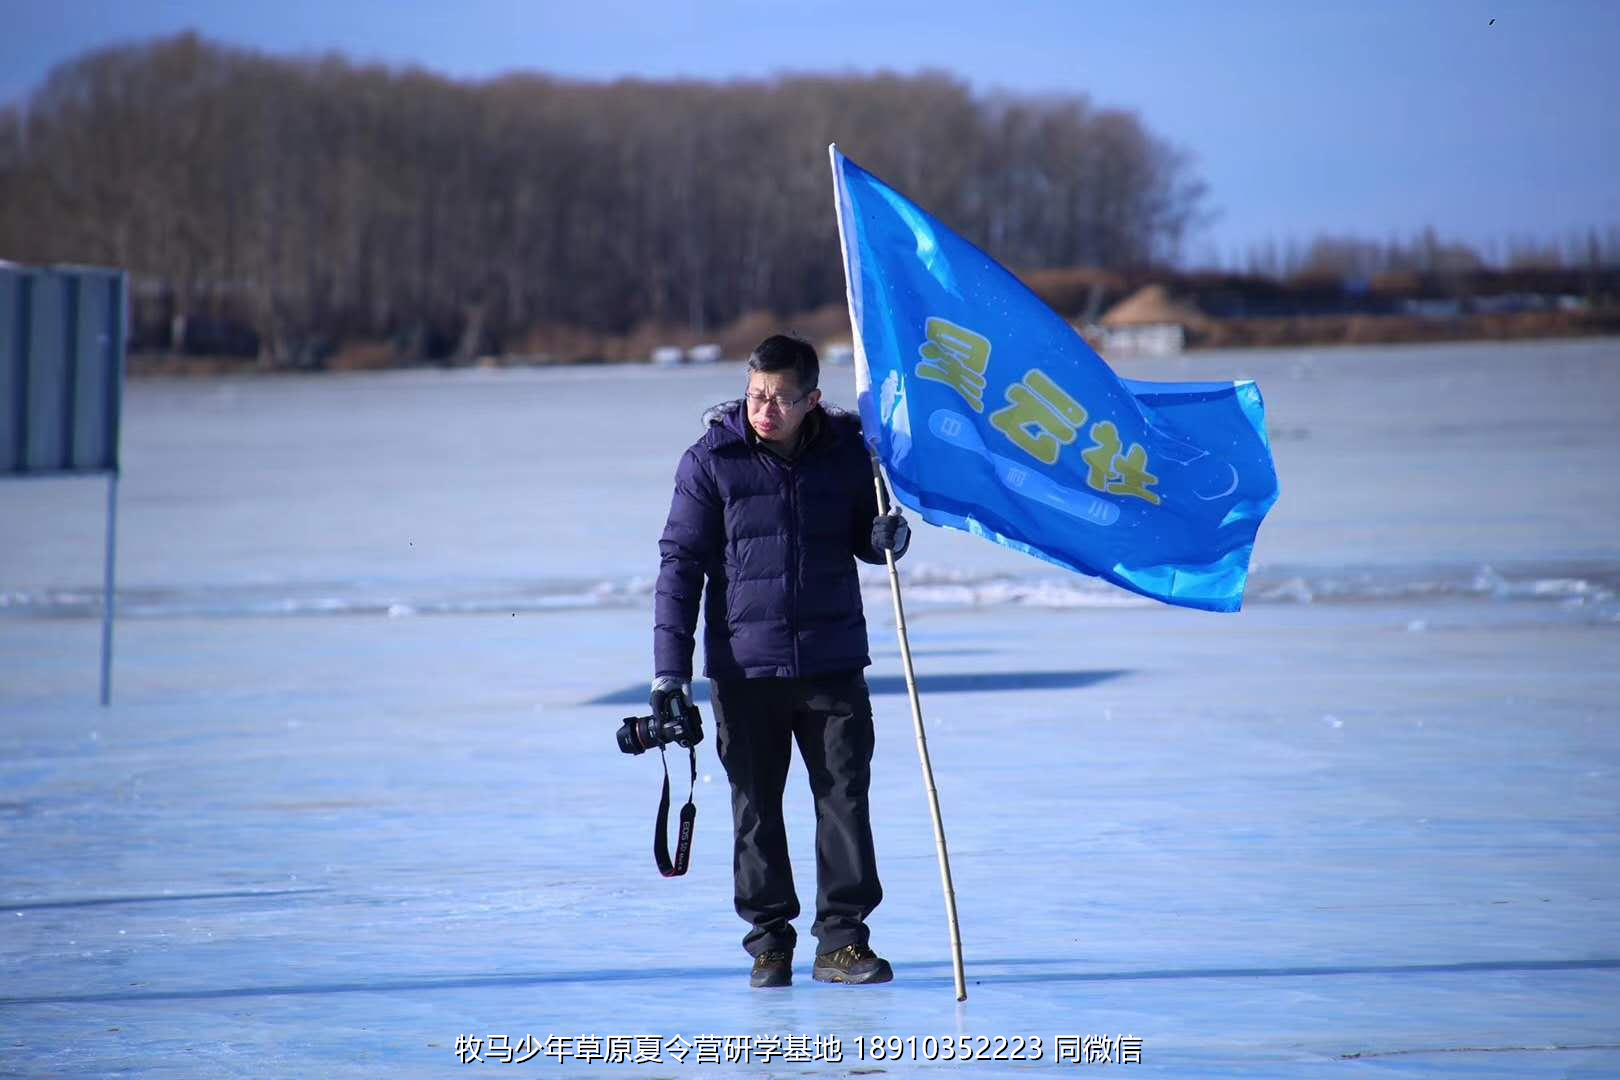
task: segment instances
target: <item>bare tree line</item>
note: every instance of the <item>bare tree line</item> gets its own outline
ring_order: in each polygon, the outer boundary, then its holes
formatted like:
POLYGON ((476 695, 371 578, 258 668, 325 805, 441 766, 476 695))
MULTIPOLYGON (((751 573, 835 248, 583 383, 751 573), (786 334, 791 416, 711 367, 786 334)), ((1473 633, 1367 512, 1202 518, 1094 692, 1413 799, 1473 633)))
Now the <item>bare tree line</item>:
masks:
POLYGON ((59 67, 25 103, 0 113, 0 256, 28 262, 81 262, 126 266, 184 316, 228 315, 251 322, 272 362, 295 364, 306 350, 351 337, 391 338, 408 360, 481 335, 498 343, 537 325, 561 324, 614 332, 651 321, 701 332, 755 311, 794 313, 839 300, 843 289, 825 148, 832 141, 1010 266, 1139 266, 1170 259, 1201 210, 1203 187, 1181 154, 1145 130, 1133 113, 1094 108, 1085 98, 979 97, 947 75, 795 76, 736 83, 624 81, 597 85, 523 74, 475 84, 327 58, 285 59, 222 47, 189 35, 89 54, 59 67))
POLYGON ((1356 236, 1323 234, 1304 246, 1297 243, 1256 245, 1247 252, 1244 267, 1250 275, 1280 280, 1301 277, 1363 277, 1392 273, 1467 274, 1491 270, 1518 271, 1598 270, 1620 267, 1620 225, 1574 231, 1560 239, 1512 237, 1480 246, 1442 239, 1431 226, 1406 239, 1395 237, 1380 241, 1356 236))

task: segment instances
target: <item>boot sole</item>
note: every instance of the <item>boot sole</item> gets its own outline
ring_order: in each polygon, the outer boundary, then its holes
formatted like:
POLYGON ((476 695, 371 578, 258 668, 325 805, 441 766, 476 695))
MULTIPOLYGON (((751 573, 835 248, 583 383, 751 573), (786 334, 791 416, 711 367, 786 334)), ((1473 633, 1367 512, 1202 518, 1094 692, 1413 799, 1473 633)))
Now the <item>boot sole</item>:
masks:
POLYGON ((854 975, 834 969, 813 969, 812 976, 815 981, 849 985, 865 985, 885 983, 892 981, 893 977, 892 967, 885 961, 878 967, 861 975, 854 975))
POLYGON ((792 983, 791 976, 785 978, 771 977, 760 979, 750 978, 750 988, 774 988, 789 987, 792 983))

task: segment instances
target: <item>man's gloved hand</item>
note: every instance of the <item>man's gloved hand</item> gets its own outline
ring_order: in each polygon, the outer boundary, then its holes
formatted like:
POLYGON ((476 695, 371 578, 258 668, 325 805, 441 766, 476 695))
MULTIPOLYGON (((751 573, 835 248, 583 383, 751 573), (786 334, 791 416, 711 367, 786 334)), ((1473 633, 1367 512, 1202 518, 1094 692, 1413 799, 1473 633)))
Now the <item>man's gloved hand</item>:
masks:
POLYGON ((904 555, 909 545, 910 537, 909 525, 900 513, 881 514, 874 519, 870 540, 872 548, 877 553, 892 551, 896 560, 904 555))
POLYGON ((690 682, 672 676, 659 676, 653 681, 650 698, 650 703, 653 715, 663 720, 678 717, 692 701, 690 682))

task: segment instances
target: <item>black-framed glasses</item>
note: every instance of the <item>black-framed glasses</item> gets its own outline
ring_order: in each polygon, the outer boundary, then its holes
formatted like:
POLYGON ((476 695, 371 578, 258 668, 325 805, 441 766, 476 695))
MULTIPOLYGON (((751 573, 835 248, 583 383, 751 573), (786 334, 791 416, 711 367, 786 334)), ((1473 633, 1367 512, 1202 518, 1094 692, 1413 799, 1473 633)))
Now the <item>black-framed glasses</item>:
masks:
POLYGON ((744 395, 751 408, 763 410, 769 407, 784 413, 806 400, 810 395, 809 393, 790 399, 780 395, 766 395, 753 392, 749 392, 744 395))

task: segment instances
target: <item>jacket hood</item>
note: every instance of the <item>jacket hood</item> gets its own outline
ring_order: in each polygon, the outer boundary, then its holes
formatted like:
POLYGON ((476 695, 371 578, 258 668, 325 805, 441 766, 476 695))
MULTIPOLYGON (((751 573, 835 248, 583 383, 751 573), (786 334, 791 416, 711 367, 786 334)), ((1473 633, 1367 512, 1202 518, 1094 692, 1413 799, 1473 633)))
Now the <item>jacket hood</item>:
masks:
POLYGON ((746 438, 746 425, 743 399, 737 398, 715 404, 706 409, 702 415, 702 424, 706 430, 716 427, 720 427, 733 433, 742 438, 746 438))

